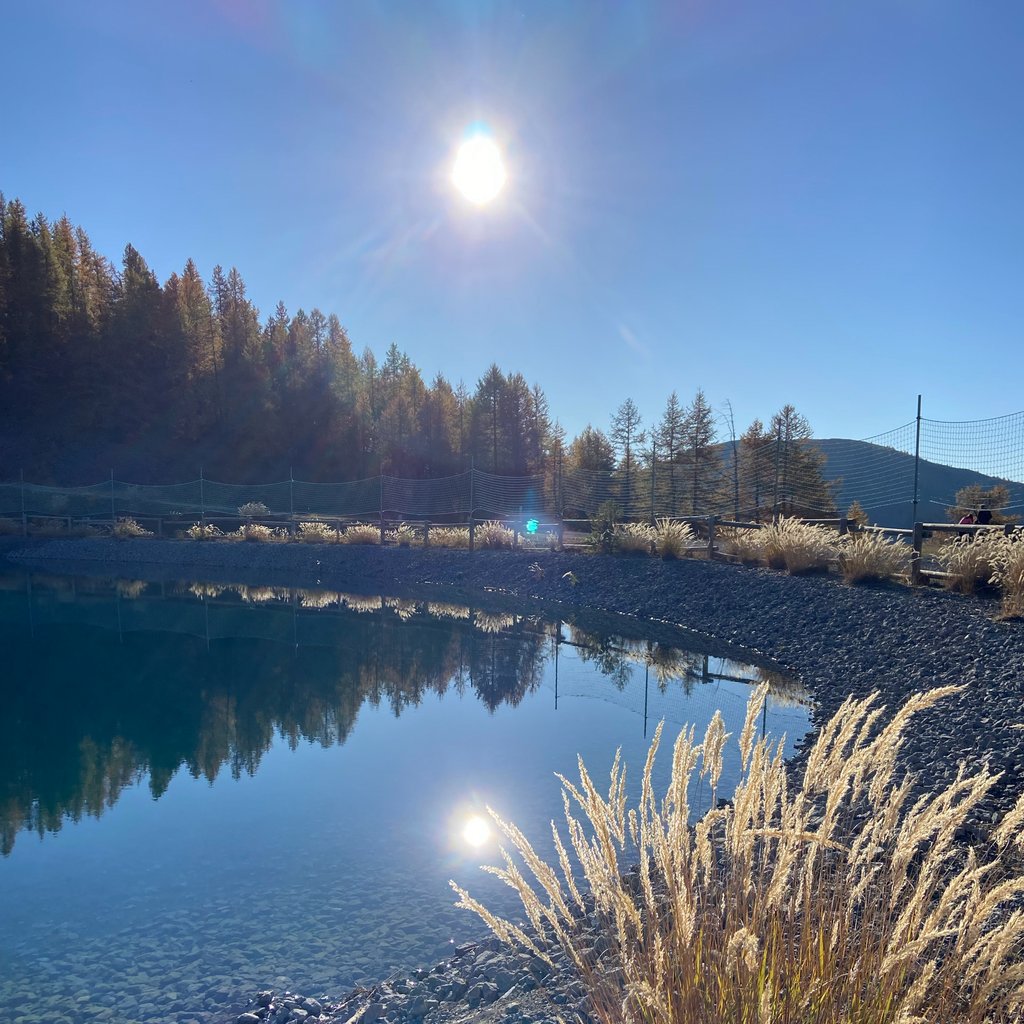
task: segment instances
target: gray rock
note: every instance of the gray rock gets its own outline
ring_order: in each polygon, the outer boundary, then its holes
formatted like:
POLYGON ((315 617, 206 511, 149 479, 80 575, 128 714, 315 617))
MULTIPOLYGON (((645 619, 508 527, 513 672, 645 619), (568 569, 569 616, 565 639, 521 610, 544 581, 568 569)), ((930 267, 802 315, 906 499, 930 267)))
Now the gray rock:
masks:
POLYGON ((239 1015, 236 1019, 236 1024, 260 1024, 261 1018, 254 1013, 250 1012, 246 1012, 239 1015))

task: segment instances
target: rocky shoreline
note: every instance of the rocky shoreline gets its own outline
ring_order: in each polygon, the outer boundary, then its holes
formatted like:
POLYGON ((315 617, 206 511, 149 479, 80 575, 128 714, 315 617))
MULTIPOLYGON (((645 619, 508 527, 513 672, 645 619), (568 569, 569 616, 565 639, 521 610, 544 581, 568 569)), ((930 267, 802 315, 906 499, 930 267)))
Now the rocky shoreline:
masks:
MULTIPOLYGON (((710 643, 742 647, 755 659, 798 677, 812 695, 814 723, 828 719, 850 693, 861 697, 877 690, 888 707, 895 708, 911 693, 945 684, 963 684, 964 691, 918 719, 904 749, 904 766, 916 774, 918 788, 932 790, 954 779, 960 761, 987 762, 1005 773, 980 810, 978 830, 999 819, 1024 787, 1024 714, 1024 623, 994 621, 996 601, 899 586, 851 587, 830 576, 791 577, 768 570, 697 560, 666 562, 644 557, 605 557, 544 551, 476 552, 347 546, 94 540, 58 540, 30 543, 13 539, 2 546, 11 562, 39 570, 154 579, 201 579, 332 588, 386 594, 410 590, 489 601, 542 603, 550 609, 587 609, 628 617, 636 624, 680 625, 710 643)), ((325 1001, 284 993, 261 993, 239 1021, 390 1021, 528 1021, 586 1018, 585 998, 568 968, 542 975, 517 952, 504 951, 488 940, 460 948, 449 962, 352 993, 340 1001, 325 1001)))

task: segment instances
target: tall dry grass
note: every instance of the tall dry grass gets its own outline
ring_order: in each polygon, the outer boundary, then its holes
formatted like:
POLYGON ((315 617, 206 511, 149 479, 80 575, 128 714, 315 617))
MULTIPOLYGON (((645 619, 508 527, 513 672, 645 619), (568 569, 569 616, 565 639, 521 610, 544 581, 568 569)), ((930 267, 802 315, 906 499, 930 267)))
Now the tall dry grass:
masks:
POLYGON ((794 518, 783 517, 758 532, 763 558, 769 567, 779 569, 784 568, 792 574, 797 574, 827 570, 838 554, 838 535, 828 528, 803 523, 794 518))
POLYGON ((649 554, 655 549, 656 539, 656 530, 647 523, 635 522, 633 523, 620 524, 615 527, 613 535, 613 545, 615 550, 625 553, 638 553, 649 554))
POLYGON ((989 582, 999 587, 1002 593, 1002 613, 1004 618, 1013 618, 1024 617, 1024 533, 1016 532, 1010 535, 1004 535, 993 538, 991 562, 993 569, 989 582))
POLYGON ((429 542, 431 546, 456 549, 468 549, 470 541, 469 529, 465 527, 435 527, 430 530, 429 537, 429 542))
POLYGON ((839 567, 847 582, 856 583, 907 577, 909 573, 913 549, 901 541, 890 541, 883 534, 872 532, 859 532, 853 535, 845 537, 839 547, 839 567))
POLYGON ((381 541, 381 533, 379 528, 370 524, 354 523, 346 528, 341 537, 341 541, 346 544, 378 545, 381 541))
POLYGON ((663 518, 656 520, 654 542, 655 553, 665 560, 682 558, 686 553, 690 544, 695 538, 694 532, 688 523, 663 518))
POLYGON ((300 542, 309 543, 332 544, 341 542, 341 534, 335 526, 322 521, 314 520, 299 522, 298 527, 297 538, 300 542))
POLYGON ((598 1018, 610 1024, 969 1024, 1020 1022, 1024 998, 1024 919, 1019 854, 1024 842, 1024 796, 980 851, 964 851, 954 836, 997 779, 985 766, 972 774, 962 768, 953 784, 935 794, 911 799, 911 781, 893 770, 904 734, 916 714, 933 706, 955 688, 914 696, 885 724, 875 699, 847 700, 814 743, 801 781, 788 778, 781 744, 753 740, 768 687, 762 685, 751 700, 739 742, 743 772, 730 801, 691 824, 688 789, 696 777, 717 788, 727 734, 717 712, 699 744, 691 726, 675 741, 668 792, 657 798, 651 773, 662 739, 659 725, 644 768, 639 804, 627 809, 624 768, 616 755, 605 796, 579 760, 579 782, 562 779, 568 846, 552 822, 557 867, 545 862, 519 829, 491 814, 519 860, 503 848, 504 868, 486 868, 518 892, 532 931, 498 917, 453 882, 459 906, 478 913, 498 937, 550 961, 550 942, 565 949, 589 988, 598 1018), (607 937, 597 942, 583 918, 605 924, 607 937), (623 859, 637 855, 636 871, 622 876, 623 859))
POLYGON ((1003 536, 999 530, 991 529, 952 539, 943 543, 934 555, 944 571, 948 573, 947 586, 951 589, 964 594, 973 594, 979 587, 988 583, 996 570, 995 559, 999 539, 1003 536))
POLYGON ((118 518, 112 530, 112 535, 118 539, 133 539, 153 537, 154 535, 153 531, 148 530, 143 527, 133 518, 128 517, 118 518))
POLYGON ((515 532, 498 521, 485 521, 475 527, 474 538, 475 543, 479 548, 491 549, 512 548, 515 540, 515 532))
POLYGON ((759 564, 763 558, 763 529, 722 528, 716 532, 716 542, 726 552, 734 556, 743 563, 749 565, 759 564))

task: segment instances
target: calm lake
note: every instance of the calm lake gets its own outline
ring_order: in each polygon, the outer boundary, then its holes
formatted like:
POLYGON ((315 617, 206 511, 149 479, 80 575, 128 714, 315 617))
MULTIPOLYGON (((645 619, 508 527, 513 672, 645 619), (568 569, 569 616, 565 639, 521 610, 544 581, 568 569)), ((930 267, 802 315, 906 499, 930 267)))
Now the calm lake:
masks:
MULTIPOLYGON (((731 792, 739 760, 735 745, 752 685, 766 673, 738 662, 592 631, 584 620, 550 621, 525 614, 483 612, 458 605, 321 591, 65 578, 11 571, 0 575, 0 723, 0 1012, 7 1021, 210 1022, 228 1020, 258 988, 287 986, 315 996, 444 959, 454 945, 483 935, 478 919, 453 908, 452 877, 501 913, 516 913, 510 892, 478 869, 497 860, 495 845, 476 820, 489 804, 549 850, 549 820, 563 818, 556 771, 572 776, 581 753, 594 777, 604 778, 620 746, 636 793, 650 735, 663 718, 671 741, 685 721, 702 733, 717 707, 734 735, 720 792, 731 792)), ((809 718, 794 684, 775 679, 762 727, 792 744, 807 731, 809 718)), ((656 778, 664 784, 671 754, 665 749, 656 778)), ((706 809, 711 793, 694 791, 694 804, 706 809)))

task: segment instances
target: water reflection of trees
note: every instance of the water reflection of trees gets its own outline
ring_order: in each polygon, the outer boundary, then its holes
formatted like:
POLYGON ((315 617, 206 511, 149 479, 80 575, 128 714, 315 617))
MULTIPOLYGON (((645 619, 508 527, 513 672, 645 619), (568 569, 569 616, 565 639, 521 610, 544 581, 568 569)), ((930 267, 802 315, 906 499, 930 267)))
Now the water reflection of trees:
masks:
MULTIPOLYGON (((0 707, 7 734, 0 748, 0 853, 10 853, 18 831, 54 832, 66 821, 101 815, 127 787, 147 780, 154 798, 162 795, 179 770, 212 781, 226 768, 234 778, 253 773, 278 735, 293 748, 303 741, 329 746, 345 743, 363 703, 390 708, 396 716, 431 694, 473 692, 492 712, 503 704, 516 706, 542 683, 545 661, 563 640, 563 625, 504 612, 484 612, 448 602, 426 602, 317 590, 196 584, 162 587, 134 581, 111 582, 26 579, 22 593, 0 585, 0 637, 7 665, 0 686, 0 707)), ((568 622, 566 641, 621 691, 637 664, 645 666, 662 691, 677 684, 687 693, 708 673, 707 657, 664 644, 618 639, 568 622)), ((774 688, 792 688, 781 676, 774 688)))
MULTIPOLYGON (((0 624, 7 664, 0 693, 8 735, 0 750, 0 851, 9 854, 18 831, 55 832, 65 821, 100 815, 126 787, 147 780, 153 796, 159 798, 180 769, 212 781, 226 768, 234 777, 254 773, 278 734, 293 748, 303 741, 329 746, 345 742, 363 702, 390 707, 396 715, 422 701, 425 694, 473 691, 492 712, 503 703, 516 705, 541 683, 549 638, 513 616, 504 616, 502 633, 491 616, 478 625, 469 609, 445 605, 445 618, 430 617, 413 602, 360 598, 332 613, 334 644, 328 647, 296 647, 259 639, 222 638, 211 642, 202 637, 155 632, 118 634, 75 625, 74 604, 62 593, 61 624, 38 628, 33 640, 24 631, 0 624)), ((261 604, 283 598, 262 587, 236 594, 242 602, 261 604)), ((76 595, 85 602, 83 621, 97 621, 96 595, 76 595)), ((139 596, 141 589, 120 587, 108 600, 139 596)), ((203 588, 202 599, 210 600, 211 588, 203 588)), ((308 596, 304 608, 317 606, 308 596)))

